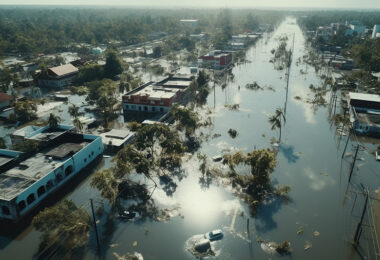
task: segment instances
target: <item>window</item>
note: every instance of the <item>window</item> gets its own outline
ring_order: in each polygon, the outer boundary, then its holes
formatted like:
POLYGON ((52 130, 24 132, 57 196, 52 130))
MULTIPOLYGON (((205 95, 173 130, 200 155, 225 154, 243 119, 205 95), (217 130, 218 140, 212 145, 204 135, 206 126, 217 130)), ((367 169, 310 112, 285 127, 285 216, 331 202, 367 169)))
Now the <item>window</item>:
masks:
POLYGON ((66 176, 70 175, 73 171, 73 167, 74 166, 70 165, 65 169, 65 174, 66 176))
POLYGON ((38 188, 37 193, 38 197, 39 197, 45 193, 45 188, 46 187, 42 186, 38 188))
POLYGON ((91 155, 94 155, 94 151, 93 152, 92 150, 91 155))
POLYGON ((84 162, 86 163, 87 162, 87 158, 84 158, 84 162))
POLYGON ((129 109, 129 105, 126 105, 125 108, 128 109, 129 109))
POLYGON ((46 184, 46 189, 48 190, 52 188, 53 187, 53 183, 50 179, 46 184))
POLYGON ((144 111, 148 111, 148 107, 146 106, 144 106, 144 111))
POLYGON ((138 106, 138 110, 141 111, 141 106, 138 106))
POLYGON ((154 112, 155 111, 155 107, 152 107, 152 111, 154 112))
POLYGON ((34 194, 30 194, 27 198, 27 201, 28 205, 29 205, 35 201, 35 198, 34 194))
POLYGON ((8 207, 6 206, 2 206, 2 213, 5 215, 10 215, 10 211, 8 207))
POLYGON ((165 111, 164 110, 161 106, 160 111, 161 112, 165 111))
POLYGON ((91 154, 90 155, 89 153, 88 158, 91 158, 91 154))
POLYGON ((19 202, 18 205, 20 211, 21 211, 26 208, 26 204, 24 200, 23 200, 19 202))

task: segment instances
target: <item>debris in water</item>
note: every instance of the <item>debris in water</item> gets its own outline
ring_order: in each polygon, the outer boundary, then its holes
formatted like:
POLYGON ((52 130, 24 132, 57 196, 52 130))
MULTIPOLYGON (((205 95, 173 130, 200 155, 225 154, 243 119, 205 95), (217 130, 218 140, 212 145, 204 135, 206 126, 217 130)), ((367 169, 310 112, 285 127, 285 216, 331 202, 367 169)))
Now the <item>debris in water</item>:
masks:
POLYGON ((315 232, 313 233, 315 237, 318 237, 320 234, 321 233, 317 231, 313 231, 315 232))
POLYGON ((308 241, 306 241, 304 248, 305 251, 311 248, 312 246, 312 244, 308 241))
POLYGON ((348 152, 345 154, 345 157, 349 157, 352 156, 352 153, 348 152))
POLYGON ((320 172, 320 175, 327 176, 329 176, 329 174, 324 172, 320 172))
POLYGON ((297 235, 302 235, 304 233, 304 229, 305 228, 301 227, 297 230, 296 234, 297 232, 297 235))
POLYGON ((134 247, 136 247, 138 243, 136 242, 138 241, 134 241, 132 245, 134 247))
POLYGON ((359 160, 364 161, 366 160, 364 159, 366 158, 362 157, 360 158, 359 159, 359 160))
POLYGON ((112 244, 111 243, 110 248, 113 248, 119 246, 119 244, 115 243, 116 244, 112 244))

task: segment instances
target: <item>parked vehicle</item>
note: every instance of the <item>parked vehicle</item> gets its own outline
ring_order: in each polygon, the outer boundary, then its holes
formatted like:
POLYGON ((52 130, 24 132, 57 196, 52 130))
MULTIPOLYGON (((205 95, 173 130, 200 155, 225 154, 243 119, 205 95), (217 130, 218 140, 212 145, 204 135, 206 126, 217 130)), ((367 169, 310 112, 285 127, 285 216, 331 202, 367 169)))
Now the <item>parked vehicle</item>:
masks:
POLYGON ((205 238, 210 240, 211 241, 219 240, 223 238, 223 234, 222 230, 218 229, 216 230, 214 230, 205 234, 204 236, 205 238))

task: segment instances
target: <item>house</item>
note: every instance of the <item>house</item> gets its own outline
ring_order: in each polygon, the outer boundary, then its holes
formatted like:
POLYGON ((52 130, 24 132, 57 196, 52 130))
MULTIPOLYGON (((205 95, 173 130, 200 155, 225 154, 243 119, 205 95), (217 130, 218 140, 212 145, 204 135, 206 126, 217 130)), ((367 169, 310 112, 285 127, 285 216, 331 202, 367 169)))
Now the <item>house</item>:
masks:
POLYGON ((216 69, 223 69, 227 67, 231 64, 232 60, 232 56, 231 52, 217 50, 213 50, 215 51, 212 51, 207 54, 198 57, 198 66, 201 67, 210 67, 216 69))
POLYGON ((374 27, 372 33, 372 38, 375 38, 380 37, 380 25, 374 25, 374 27))
POLYGON ((347 103, 349 104, 350 114, 350 120, 356 133, 358 134, 379 135, 380 133, 380 95, 357 93, 350 92, 347 97, 347 103))
POLYGON ((181 19, 180 22, 184 25, 190 27, 196 27, 198 24, 198 20, 196 19, 181 19))
POLYGON ((79 72, 78 68, 69 63, 70 64, 67 64, 51 68, 50 67, 45 75, 44 75, 41 71, 37 77, 38 79, 38 84, 43 87, 48 87, 61 88, 70 84, 79 72))
POLYGON ((96 158, 103 153, 103 147, 101 137, 99 136, 69 132, 65 133, 51 140, 42 148, 35 152, 27 154, 15 151, 7 150, 0 150, 0 218, 14 221, 18 221, 41 203, 46 198, 51 195, 75 176, 80 175, 82 170, 87 166, 96 158))
POLYGON ((112 130, 101 134, 102 140, 104 147, 116 148, 120 148, 122 147, 133 140, 136 134, 126 129, 112 129, 112 130))
POLYGON ((326 42, 329 39, 332 33, 331 27, 324 26, 326 27, 321 26, 319 27, 318 27, 315 33, 315 38, 317 39, 319 38, 323 38, 326 42))
POLYGON ((161 79, 156 82, 149 82, 125 94, 122 98, 124 114, 125 116, 131 112, 140 112, 164 114, 168 112, 173 103, 177 102, 185 92, 186 92, 195 76, 193 75, 189 74, 173 74, 175 75, 170 75, 161 79))
POLYGON ((124 116, 130 112, 143 112, 162 113, 167 113, 174 102, 178 101, 180 97, 184 90, 177 88, 166 88, 162 86, 156 84, 152 82, 149 82, 129 92, 122 97, 124 116))

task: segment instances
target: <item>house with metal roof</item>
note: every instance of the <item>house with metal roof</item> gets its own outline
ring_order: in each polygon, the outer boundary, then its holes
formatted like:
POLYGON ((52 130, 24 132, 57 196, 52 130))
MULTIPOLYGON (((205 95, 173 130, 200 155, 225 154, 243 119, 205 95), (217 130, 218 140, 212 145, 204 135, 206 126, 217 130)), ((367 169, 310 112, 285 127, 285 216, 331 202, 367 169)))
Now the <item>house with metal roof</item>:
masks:
POLYGON ((380 95, 369 94, 361 93, 356 93, 350 92, 347 96, 347 103, 349 104, 350 114, 350 121, 354 129, 357 134, 380 135, 380 95))
POLYGON ((70 84, 79 72, 78 68, 69 63, 64 65, 59 66, 50 68, 45 73, 41 72, 39 73, 37 77, 39 86, 46 87, 61 88, 70 84))

